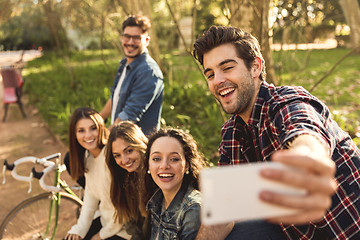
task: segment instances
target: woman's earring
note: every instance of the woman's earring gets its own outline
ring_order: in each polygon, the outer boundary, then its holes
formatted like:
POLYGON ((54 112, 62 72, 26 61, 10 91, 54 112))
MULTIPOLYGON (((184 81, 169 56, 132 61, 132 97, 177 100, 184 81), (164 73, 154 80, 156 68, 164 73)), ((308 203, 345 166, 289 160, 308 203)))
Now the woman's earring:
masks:
POLYGON ((147 173, 150 174, 150 170, 148 170, 147 173))
POLYGON ((189 170, 185 170, 187 171, 184 173, 188 175, 189 174, 189 170))

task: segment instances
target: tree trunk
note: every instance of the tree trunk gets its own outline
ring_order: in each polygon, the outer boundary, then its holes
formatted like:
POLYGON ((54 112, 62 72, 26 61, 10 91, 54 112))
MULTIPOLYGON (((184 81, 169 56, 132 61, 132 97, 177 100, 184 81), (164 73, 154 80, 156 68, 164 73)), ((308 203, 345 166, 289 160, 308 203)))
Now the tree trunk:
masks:
POLYGON ((276 84, 276 77, 275 73, 273 60, 272 56, 272 52, 270 46, 271 39, 269 35, 269 16, 270 0, 229 0, 229 6, 231 15, 229 21, 230 25, 237 27, 249 32, 257 38, 260 44, 262 51, 263 56, 265 60, 266 66, 267 78, 267 82, 276 84))
POLYGON ((11 18, 12 12, 14 10, 15 4, 11 1, 2 1, 0 0, 0 23, 2 23, 6 21, 7 19, 11 18))
POLYGON ((68 41, 66 32, 62 25, 61 20, 61 18, 56 10, 52 0, 47 0, 49 1, 41 2, 44 10, 45 15, 47 19, 47 23, 52 39, 54 42, 56 50, 68 50, 69 48, 69 43, 68 41))
POLYGON ((342 8, 347 24, 350 28, 350 32, 351 46, 353 49, 358 48, 360 47, 360 8, 358 0, 340 0, 339 2, 342 8))

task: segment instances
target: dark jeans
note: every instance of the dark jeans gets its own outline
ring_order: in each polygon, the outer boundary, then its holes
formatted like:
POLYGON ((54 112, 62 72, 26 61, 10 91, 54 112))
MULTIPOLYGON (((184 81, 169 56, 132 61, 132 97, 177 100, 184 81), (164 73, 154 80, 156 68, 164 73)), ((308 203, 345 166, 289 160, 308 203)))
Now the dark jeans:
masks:
POLYGON ((279 225, 269 223, 261 220, 253 221, 239 222, 235 223, 235 225, 233 229, 230 233, 226 238, 226 240, 282 240, 287 239, 282 229, 279 225))
MULTIPOLYGON (((100 217, 94 219, 87 234, 84 238, 83 240, 89 240, 101 230, 102 226, 100 221, 100 217)), ((115 235, 109 238, 104 239, 106 240, 125 240, 125 239, 121 237, 115 235)))
POLYGON ((123 238, 116 235, 109 238, 104 239, 106 240, 127 240, 123 238))
POLYGON ((102 226, 100 221, 100 217, 96 217, 98 218, 94 219, 87 234, 84 238, 83 240, 89 240, 95 235, 99 232, 102 226))

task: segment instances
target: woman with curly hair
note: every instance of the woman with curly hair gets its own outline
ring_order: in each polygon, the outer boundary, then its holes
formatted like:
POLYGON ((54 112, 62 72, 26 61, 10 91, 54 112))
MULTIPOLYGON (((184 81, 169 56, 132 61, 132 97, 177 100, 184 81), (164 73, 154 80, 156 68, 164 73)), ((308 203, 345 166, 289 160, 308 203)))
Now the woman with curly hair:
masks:
POLYGON ((200 207, 201 195, 199 191, 199 179, 200 171, 206 164, 204 157, 198 150, 196 142, 191 135, 182 130, 173 128, 162 129, 150 136, 145 156, 144 171, 146 171, 145 182, 144 201, 148 200, 146 207, 151 216, 151 239, 195 239, 197 233, 200 226, 200 207))

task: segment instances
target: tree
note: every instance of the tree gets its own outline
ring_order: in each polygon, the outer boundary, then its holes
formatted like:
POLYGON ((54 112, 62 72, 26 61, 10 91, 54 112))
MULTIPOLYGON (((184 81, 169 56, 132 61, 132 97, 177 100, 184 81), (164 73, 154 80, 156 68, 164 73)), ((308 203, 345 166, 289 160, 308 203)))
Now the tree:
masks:
POLYGON ((69 43, 66 32, 63 26, 61 21, 62 17, 59 10, 59 4, 53 0, 49 0, 45 1, 44 0, 39 2, 44 10, 45 15, 47 19, 47 24, 52 38, 55 44, 55 49, 58 50, 66 49, 67 51, 69 48, 69 43))
POLYGON ((14 4, 12 1, 4 0, 0 0, 0 23, 2 23, 6 20, 10 18, 14 4))
POLYGON ((350 32, 351 46, 353 49, 360 48, 360 8, 359 4, 360 5, 358 0, 340 0, 340 4, 344 13, 344 14, 346 21, 350 28, 350 32))
MULTIPOLYGON (((41 14, 44 14, 47 20, 41 23, 48 27, 50 35, 54 45, 53 44, 54 48, 58 50, 63 49, 67 49, 69 45, 65 30, 64 29, 62 23, 62 13, 61 9, 62 5, 62 1, 50 0, 41 0, 37 1, 27 0, 0 0, 0 21, 3 22, 12 18, 20 15, 29 8, 37 8, 42 10, 41 14)), ((16 27, 20 28, 23 26, 18 26, 16 27)))
POLYGON ((3 46, 5 50, 18 49, 30 49, 36 46, 41 46, 44 48, 49 49, 51 42, 50 35, 47 27, 43 23, 45 22, 44 18, 45 18, 40 9, 36 8, 27 8, 19 15, 15 15, 10 19, 0 25, 0 45, 4 45, 3 46))
POLYGON ((228 14, 229 24, 236 27, 239 27, 251 33, 258 39, 261 46, 264 59, 265 59, 267 71, 267 81, 272 83, 276 83, 276 77, 270 45, 269 26, 269 18, 270 0, 229 0, 225 2, 228 10, 228 14))

